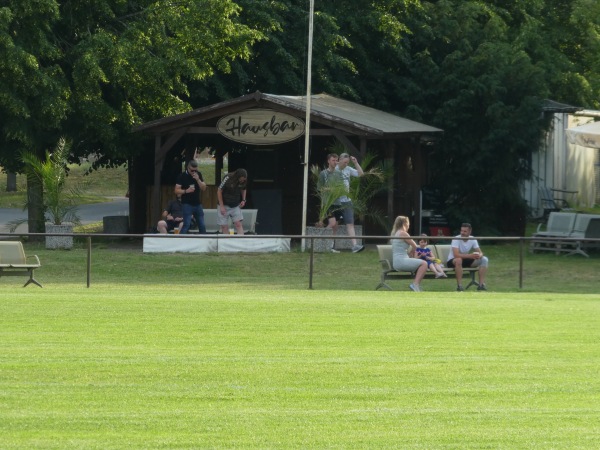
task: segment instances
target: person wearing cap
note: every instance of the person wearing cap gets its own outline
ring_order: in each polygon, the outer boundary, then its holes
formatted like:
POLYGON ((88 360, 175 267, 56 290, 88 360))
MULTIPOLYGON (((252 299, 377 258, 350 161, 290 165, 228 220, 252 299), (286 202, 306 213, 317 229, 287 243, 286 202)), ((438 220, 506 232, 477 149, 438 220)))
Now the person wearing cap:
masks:
POLYGON ((198 230, 200 234, 205 234, 206 230, 204 222, 204 213, 201 201, 201 191, 205 191, 207 187, 202 175, 198 168, 198 164, 196 160, 192 159, 187 163, 185 171, 179 175, 174 189, 175 195, 181 195, 182 210, 183 216, 183 225, 181 229, 181 234, 188 233, 191 223, 192 217, 194 217, 198 226, 198 230))

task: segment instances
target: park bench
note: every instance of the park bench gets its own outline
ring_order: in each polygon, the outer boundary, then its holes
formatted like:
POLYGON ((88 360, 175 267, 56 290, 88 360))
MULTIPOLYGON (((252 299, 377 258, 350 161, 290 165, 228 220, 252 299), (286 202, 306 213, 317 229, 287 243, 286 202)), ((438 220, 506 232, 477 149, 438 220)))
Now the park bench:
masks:
MULTIPOLYGON (((377 285, 376 290, 383 288, 393 290, 385 281, 396 279, 407 279, 414 278, 416 272, 402 271, 396 271, 393 267, 393 258, 392 245, 377 245, 379 260, 381 267, 381 279, 379 284, 377 285)), ((443 270, 448 275, 455 275, 454 268, 445 267, 445 263, 451 250, 451 245, 447 244, 433 244, 428 246, 435 257, 440 259, 444 265, 443 270)), ((470 274, 470 280, 465 289, 474 285, 476 286, 480 285, 475 281, 475 274, 479 269, 479 267, 465 267, 463 270, 464 275, 470 274)), ((433 277, 434 273, 428 270, 425 277, 433 277)))
POLYGON ((21 241, 0 241, 0 276, 29 276, 29 280, 22 286, 25 287, 32 282, 42 288, 42 286, 34 277, 34 270, 41 266, 38 256, 34 255, 26 257, 21 241))
POLYGON ((573 209, 565 198, 556 198, 554 194, 555 192, 561 194, 568 194, 570 195, 577 194, 577 191, 568 191, 556 189, 552 189, 545 186, 539 186, 539 196, 543 212, 544 219, 549 217, 552 212, 569 211, 573 211, 573 209))
POLYGON ((585 216, 581 222, 586 224, 580 227, 586 231, 582 232, 575 226, 576 229, 571 233, 570 238, 580 238, 574 242, 570 240, 568 244, 572 246, 572 250, 566 254, 567 256, 573 254, 580 254, 586 257, 589 257, 585 250, 592 248, 597 248, 600 246, 600 242, 586 241, 588 239, 600 239, 600 215, 580 214, 577 216, 585 216))
POLYGON ((570 213, 560 213, 554 212, 549 215, 548 224, 545 231, 540 231, 542 224, 538 225, 538 231, 532 235, 531 247, 530 248, 533 254, 537 251, 551 251, 557 254, 564 253, 568 255, 575 254, 580 254, 587 257, 590 256, 583 250, 597 246, 597 244, 585 242, 585 239, 591 239, 600 238, 600 232, 597 228, 600 221, 600 215, 594 214, 570 213))
POLYGON ((549 215, 545 230, 543 230, 543 223, 538 224, 537 231, 531 236, 536 237, 566 237, 573 231, 578 213, 570 212, 551 212, 549 215))

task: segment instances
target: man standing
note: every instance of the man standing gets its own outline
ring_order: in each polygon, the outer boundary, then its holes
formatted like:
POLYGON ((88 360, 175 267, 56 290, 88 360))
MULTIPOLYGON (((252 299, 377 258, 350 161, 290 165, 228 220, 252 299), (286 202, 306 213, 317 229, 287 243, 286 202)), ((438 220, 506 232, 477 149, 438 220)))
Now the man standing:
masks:
POLYGON ((226 175, 219 186, 217 192, 218 205, 217 214, 217 223, 220 227, 222 233, 227 235, 229 227, 229 218, 231 218, 238 236, 244 234, 242 222, 244 217, 241 210, 246 204, 246 200, 247 192, 246 188, 247 178, 247 170, 240 168, 226 175))
POLYGON ((200 234, 205 234, 206 230, 204 222, 204 214, 201 202, 201 191, 205 191, 207 186, 203 179, 202 175, 198 170, 198 164, 196 160, 192 159, 187 164, 186 171, 179 175, 175 187, 174 191, 176 195, 181 195, 183 219, 183 225, 181 231, 182 235, 188 233, 191 223, 192 216, 195 218, 198 228, 200 234))
MULTIPOLYGON (((318 189, 324 191, 321 201, 324 203, 328 203, 332 201, 331 196, 336 190, 335 185, 341 183, 340 173, 335 171, 338 163, 338 155, 335 153, 331 153, 327 155, 327 168, 320 172, 318 182, 318 189)), ((336 221, 341 220, 342 216, 341 210, 332 203, 328 208, 326 217, 327 223, 326 228, 332 228, 332 235, 336 235, 338 227, 336 221)), ((339 251, 335 249, 335 240, 329 252, 335 253, 339 253, 339 251)))
POLYGON ((447 267, 454 268, 457 282, 457 291, 465 291, 462 285, 463 267, 479 267, 478 273, 479 277, 479 285, 477 290, 482 291, 487 291, 485 281, 488 265, 488 258, 484 256, 480 248, 477 240, 472 238, 471 234, 472 230, 471 224, 467 223, 463 223, 460 230, 460 234, 453 239, 451 243, 451 250, 448 256, 447 267))
MULTIPOLYGON (((352 237, 352 252, 356 253, 364 250, 364 245, 357 245, 357 240, 355 239, 354 216, 354 212, 351 199, 346 195, 345 195, 338 198, 334 203, 337 209, 341 211, 348 235, 352 237)), ((349 193, 350 187, 350 179, 353 177, 362 177, 364 174, 363 170, 355 157, 351 156, 347 153, 342 153, 339 157, 338 164, 335 170, 340 172, 347 192, 349 193), (351 160, 355 168, 349 167, 348 165, 351 160)))

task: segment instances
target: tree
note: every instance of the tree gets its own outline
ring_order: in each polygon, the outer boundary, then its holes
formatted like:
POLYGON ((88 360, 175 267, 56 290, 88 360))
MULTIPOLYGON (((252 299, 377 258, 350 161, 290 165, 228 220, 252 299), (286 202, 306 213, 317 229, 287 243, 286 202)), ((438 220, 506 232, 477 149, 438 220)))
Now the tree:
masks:
MULTIPOLYGON (((598 103, 600 63, 600 3, 592 0, 525 0, 520 2, 459 0, 418 1, 404 0, 348 1, 333 0, 316 4, 313 73, 313 92, 322 91, 440 127, 446 131, 432 158, 434 181, 445 195, 446 211, 454 223, 466 219, 472 221, 479 231, 521 233, 527 209, 520 193, 521 182, 531 176, 529 157, 538 147, 547 122, 540 119, 542 99, 550 97, 562 102, 591 107, 598 103)), ((231 76, 211 77, 202 90, 202 99, 209 98, 213 86, 218 95, 234 96, 253 90, 300 95, 304 93, 307 1, 283 0, 275 2, 240 0, 242 21, 264 32, 266 39, 254 46, 251 59, 237 63, 231 76)))
MULTIPOLYGON (((72 143, 71 161, 94 152, 98 157, 96 165, 121 164, 141 149, 131 132, 132 125, 190 109, 188 86, 191 81, 202 79, 219 71, 228 71, 232 60, 248 57, 251 44, 261 38, 261 34, 238 22, 239 7, 231 0, 218 0, 163 2, 153 0, 113 1, 6 0, 0 10, 0 76, 0 113, 4 119, 0 135, 0 165, 10 170, 21 171, 22 167, 17 157, 19 150, 32 151, 42 159, 45 148, 51 147, 63 135, 72 143)), ((39 222, 41 211, 30 211, 31 226, 39 222)))
MULTIPOLYGON (((237 0, 241 8, 240 21, 247 26, 258 31, 265 37, 253 45, 250 59, 233 61, 231 73, 218 73, 204 81, 197 82, 192 89, 195 103, 204 104, 242 95, 258 90, 276 94, 303 95, 306 90, 306 70, 308 23, 308 1, 290 0, 237 0)), ((340 54, 340 49, 347 45, 347 41, 340 34, 336 19, 326 11, 328 2, 319 2, 315 16, 313 55, 313 87, 315 92, 327 92, 337 96, 348 89, 336 75, 343 71, 353 70, 351 62, 340 54)))
MULTIPOLYGON (((517 2, 474 0, 332 0, 316 3, 313 63, 313 92, 325 92, 440 127, 446 131, 433 159, 435 180, 446 196, 448 214, 457 221, 467 217, 480 230, 514 232, 513 217, 522 218, 526 211, 518 187, 530 175, 529 160, 547 123, 540 119, 541 100, 551 95, 554 100, 589 107, 600 107, 600 2, 593 0, 525 0, 517 2)), ((95 2, 44 0, 6 0, 0 12, 0 113, 5 120, 0 133, 0 165, 17 171, 16 150, 50 148, 62 134, 73 142, 72 159, 91 152, 99 154, 98 164, 121 163, 140 149, 130 130, 130 125, 257 90, 279 94, 304 95, 308 0, 185 0, 177 2, 100 0, 95 2)))

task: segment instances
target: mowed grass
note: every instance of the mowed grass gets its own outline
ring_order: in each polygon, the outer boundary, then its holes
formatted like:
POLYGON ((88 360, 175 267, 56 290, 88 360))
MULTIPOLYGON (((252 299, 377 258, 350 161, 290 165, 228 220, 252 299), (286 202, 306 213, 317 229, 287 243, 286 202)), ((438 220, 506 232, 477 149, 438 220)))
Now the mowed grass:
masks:
MULTIPOLYGON (((126 285, 169 284, 185 284, 202 287, 213 284, 226 285, 239 288, 245 286, 249 289, 308 289, 310 280, 310 254, 301 252, 295 244, 290 253, 242 253, 234 254, 220 253, 198 254, 175 253, 169 254, 143 253, 141 237, 121 239, 92 236, 91 265, 91 285, 120 283, 126 285)), ((590 252, 590 257, 556 255, 552 253, 532 254, 528 252, 528 242, 523 246, 523 288, 519 289, 520 244, 483 242, 482 248, 490 259, 488 287, 494 292, 599 293, 600 289, 598 274, 600 267, 600 251, 590 252)), ((367 250, 357 254, 346 252, 339 254, 314 254, 312 284, 315 290, 329 289, 373 291, 380 281, 380 266, 374 245, 369 244, 367 250)), ((38 254, 43 266, 36 271, 36 278, 47 287, 56 284, 73 284, 78 288, 87 282, 87 250, 85 238, 76 238, 74 249, 69 251, 46 250, 42 244, 26 242, 24 246, 27 254, 38 254)), ((424 289, 442 295, 455 295, 456 281, 452 278, 437 280, 427 277, 422 284, 424 289)), ((391 288, 407 292, 410 279, 388 281, 391 288)), ((4 286, 19 286, 23 279, 1 277, 0 289, 4 286)))
POLYGON ((0 447, 5 448, 563 448, 599 448, 600 381, 597 377, 600 353, 600 299, 598 295, 493 293, 447 296, 384 292, 249 289, 215 284, 183 283, 164 285, 106 285, 90 289, 55 284, 45 289, 4 290, 1 305, 0 447))
POLYGON ((517 289, 517 245, 489 246, 491 292, 454 292, 454 280, 426 280, 424 294, 407 292, 408 281, 394 282, 392 292, 373 291, 379 277, 376 254, 371 248, 359 254, 315 255, 314 290, 308 290, 308 254, 299 253, 258 255, 145 255, 133 242, 95 244, 92 253, 92 285, 85 288, 86 251, 82 246, 70 251, 48 251, 28 242, 28 253, 38 253, 44 265, 36 274, 46 287, 21 289, 24 278, 0 278, 0 448, 545 448, 598 448, 600 444, 600 297, 597 280, 598 254, 589 258, 525 254, 525 290, 517 289))

